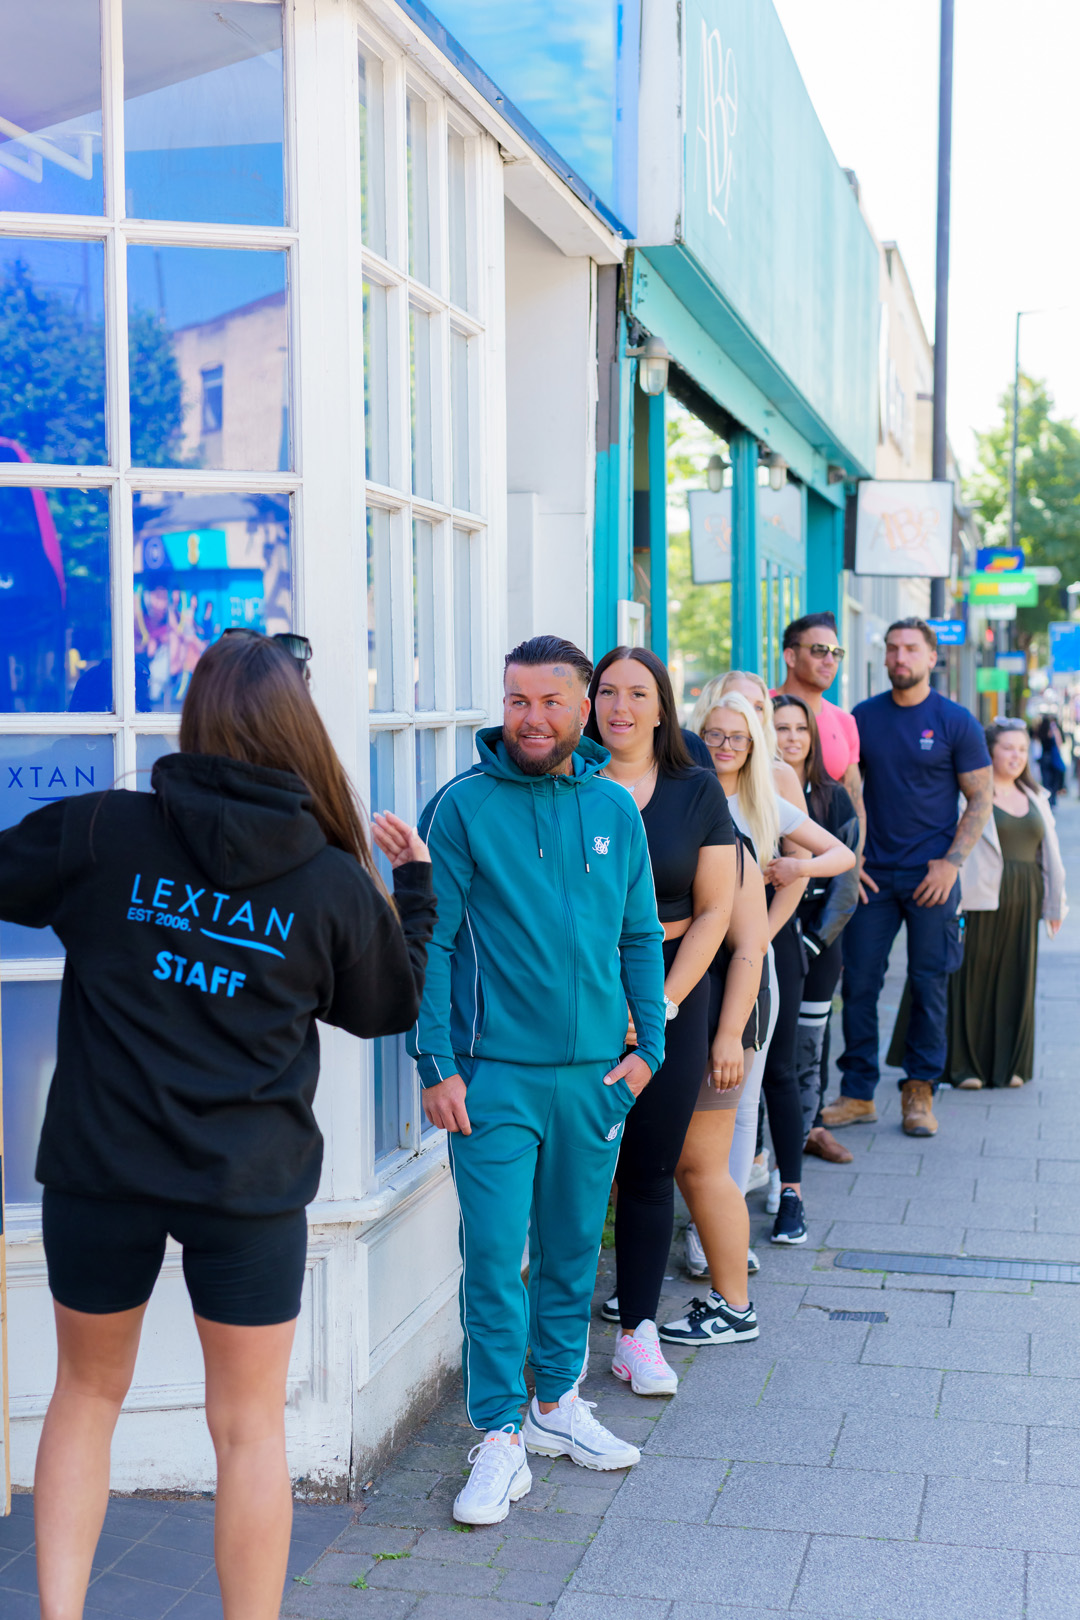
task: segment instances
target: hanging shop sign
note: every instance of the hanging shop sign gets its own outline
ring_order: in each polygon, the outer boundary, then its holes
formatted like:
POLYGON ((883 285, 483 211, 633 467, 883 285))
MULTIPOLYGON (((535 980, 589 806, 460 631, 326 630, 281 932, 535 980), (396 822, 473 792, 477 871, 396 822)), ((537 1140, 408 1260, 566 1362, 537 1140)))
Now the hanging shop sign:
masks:
MULTIPOLYGON (((719 491, 693 490, 688 495, 690 526, 692 576, 694 584, 723 583, 731 580, 732 488, 728 487, 719 491)), ((762 486, 756 490, 759 550, 762 555, 800 574, 805 568, 803 492, 799 485, 789 482, 779 492, 762 486)))
POLYGON ((863 480, 858 485, 855 507, 855 574, 882 577, 948 578, 950 572, 953 508, 953 485, 951 481, 863 480))
POLYGON ((997 652, 995 659, 995 667, 1011 676, 1025 676, 1028 668, 1026 653, 1022 651, 997 652))
POLYGON ((1067 621, 1060 621, 1049 624, 1051 663, 1054 673, 1073 672, 1080 670, 1080 624, 1067 621))
POLYGON ((966 624, 964 620, 958 619, 930 618, 927 622, 929 626, 935 633, 938 647, 961 646, 966 644, 966 624))
POLYGON ((1036 606, 1038 601, 1038 581, 1033 570, 1023 569, 1005 573, 975 573, 970 576, 970 599, 974 603, 1010 604, 1017 607, 1036 606))
POLYGON ((1008 692, 1009 676, 1005 669, 993 667, 978 667, 976 671, 976 689, 977 693, 1008 692))
POLYGON ((981 547, 976 550, 976 569, 981 572, 991 572, 995 573, 1014 572, 1024 568, 1024 552, 1018 548, 981 547))

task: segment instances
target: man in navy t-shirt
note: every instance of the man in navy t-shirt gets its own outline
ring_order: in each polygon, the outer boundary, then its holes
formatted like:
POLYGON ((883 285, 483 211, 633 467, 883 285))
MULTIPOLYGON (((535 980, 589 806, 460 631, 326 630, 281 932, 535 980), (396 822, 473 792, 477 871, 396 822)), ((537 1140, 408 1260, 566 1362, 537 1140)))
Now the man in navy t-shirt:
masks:
POLYGON ((860 876, 860 905, 843 933, 843 1052, 841 1094, 822 1116, 828 1128, 877 1120, 873 1097, 879 1077, 878 1003, 892 945, 902 923, 907 927, 911 1011, 904 1056, 905 1079, 901 1083, 903 1129, 909 1135, 928 1136, 937 1133, 931 1100, 946 1059, 947 978, 963 957, 959 918, 959 869, 979 838, 992 808, 992 769, 983 731, 970 712, 930 688, 930 674, 936 662, 936 636, 923 619, 909 618, 891 625, 886 635, 886 669, 893 689, 856 705, 867 818, 867 836, 860 876), (958 824, 957 807, 960 792, 968 802, 958 824))

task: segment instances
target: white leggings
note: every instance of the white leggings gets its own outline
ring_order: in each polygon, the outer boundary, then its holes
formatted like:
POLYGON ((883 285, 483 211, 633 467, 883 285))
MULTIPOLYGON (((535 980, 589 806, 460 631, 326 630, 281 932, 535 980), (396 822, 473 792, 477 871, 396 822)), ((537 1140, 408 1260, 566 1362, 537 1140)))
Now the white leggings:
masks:
POLYGON ((745 1192, 755 1154, 759 1103, 763 1073, 779 1010, 779 993, 772 944, 768 949, 770 1004, 769 1021, 765 1041, 756 1055, 744 1084, 743 1093, 739 1100, 729 1157, 729 1171, 741 1193, 745 1192))

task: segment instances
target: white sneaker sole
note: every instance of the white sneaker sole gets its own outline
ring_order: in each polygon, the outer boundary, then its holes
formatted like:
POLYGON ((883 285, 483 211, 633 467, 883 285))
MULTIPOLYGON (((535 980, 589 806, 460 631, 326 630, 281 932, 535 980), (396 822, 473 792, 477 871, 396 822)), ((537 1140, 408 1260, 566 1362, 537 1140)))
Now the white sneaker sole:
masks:
POLYGON ((673 1374, 672 1381, 653 1380, 646 1382, 637 1380, 629 1367, 614 1359, 611 1365, 612 1373, 622 1381, 629 1382, 633 1393, 643 1396, 675 1395, 678 1388, 678 1376, 673 1374))
POLYGON ((452 1515, 456 1522, 472 1525, 491 1525, 502 1521, 508 1516, 509 1505, 520 1500, 531 1491, 533 1482, 531 1471, 526 1467, 512 1485, 507 1497, 504 1501, 489 1508, 473 1508, 461 1505, 463 1493, 455 1500, 452 1515))
POLYGON ((641 1460, 638 1448, 626 1444, 622 1453, 601 1455, 583 1451, 572 1443, 566 1443, 540 1429, 527 1416, 522 1429, 522 1437, 528 1451, 533 1454, 554 1458, 567 1456, 578 1465, 594 1471, 612 1471, 632 1466, 641 1460))

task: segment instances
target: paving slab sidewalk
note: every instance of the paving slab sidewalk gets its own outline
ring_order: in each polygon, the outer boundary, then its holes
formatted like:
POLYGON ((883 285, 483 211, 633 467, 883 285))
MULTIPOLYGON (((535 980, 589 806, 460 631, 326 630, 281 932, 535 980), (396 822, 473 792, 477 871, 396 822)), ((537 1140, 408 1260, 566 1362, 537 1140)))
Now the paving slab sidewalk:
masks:
MULTIPOLYGON (((751 1199, 753 1237, 763 1268, 752 1289, 763 1328, 757 1344, 670 1355, 683 1380, 676 1399, 638 1399, 608 1372, 614 1332, 595 1317, 585 1397, 597 1402, 597 1416, 643 1448, 643 1463, 628 1473, 590 1474, 565 1461, 533 1459, 534 1489, 500 1526, 470 1531, 453 1526, 450 1510, 474 1438, 460 1401, 444 1403, 356 1505, 298 1508, 282 1620, 764 1620, 784 1614, 850 1620, 1076 1620, 1080 1606, 1080 1286, 839 1269, 832 1262, 839 1248, 1080 1261, 1080 1092, 1074 1084, 1075 987, 1080 969, 1080 909, 1040 962, 1037 1079, 1021 1092, 942 1093, 935 1141, 904 1139, 894 1083, 882 1081, 878 1125, 844 1133, 856 1159, 846 1168, 807 1161, 805 1191, 811 1238, 805 1250, 771 1250, 761 1194, 751 1199), (835 1311, 883 1313, 885 1322, 834 1320, 835 1311)), ((211 1561, 211 1502, 114 1502, 87 1611, 89 1620, 220 1620, 220 1604, 211 1561)), ((0 1612, 5 1620, 36 1620, 28 1497, 17 1498, 14 1518, 0 1522, 0 1612)), ((1058 814, 1064 853, 1080 890, 1080 806, 1064 804, 1058 814)), ((663 1307, 673 1314, 701 1285, 687 1281, 677 1238, 663 1307)), ((882 1003, 885 1036, 902 989, 903 952, 897 949, 882 1003)), ((603 1255, 596 1302, 613 1287, 612 1256, 603 1255)))

